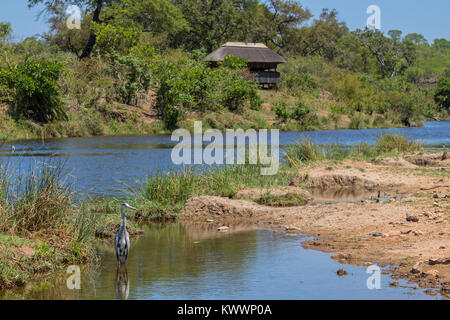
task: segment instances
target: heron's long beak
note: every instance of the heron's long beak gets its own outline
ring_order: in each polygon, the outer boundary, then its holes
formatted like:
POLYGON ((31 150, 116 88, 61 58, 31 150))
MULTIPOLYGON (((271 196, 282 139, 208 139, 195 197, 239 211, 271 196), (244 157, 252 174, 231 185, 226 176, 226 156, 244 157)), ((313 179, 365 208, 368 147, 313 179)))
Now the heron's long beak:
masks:
POLYGON ((128 209, 136 211, 138 211, 138 209, 130 206, 128 206, 128 209))

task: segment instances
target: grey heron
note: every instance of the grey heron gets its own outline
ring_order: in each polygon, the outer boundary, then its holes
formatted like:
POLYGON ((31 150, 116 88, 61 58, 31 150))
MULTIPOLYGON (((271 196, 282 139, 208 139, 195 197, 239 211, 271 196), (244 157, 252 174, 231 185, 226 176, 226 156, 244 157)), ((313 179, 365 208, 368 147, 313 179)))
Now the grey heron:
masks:
POLYGON ((125 264, 128 256, 130 244, 129 234, 126 227, 127 218, 126 220, 125 209, 128 209, 137 211, 137 209, 133 207, 126 203, 121 204, 121 213, 123 221, 121 226, 119 228, 116 233, 114 242, 115 246, 116 255, 118 260, 119 265, 125 264))

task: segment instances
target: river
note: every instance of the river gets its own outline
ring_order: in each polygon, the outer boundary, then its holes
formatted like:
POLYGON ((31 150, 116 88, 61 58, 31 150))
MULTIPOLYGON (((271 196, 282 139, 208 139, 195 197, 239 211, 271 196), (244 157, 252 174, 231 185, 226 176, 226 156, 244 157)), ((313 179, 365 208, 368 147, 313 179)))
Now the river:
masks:
MULTIPOLYGON (((393 281, 389 275, 381 274, 381 289, 368 290, 367 280, 370 276, 364 266, 342 265, 332 260, 331 254, 302 249, 301 242, 309 239, 303 235, 288 235, 256 226, 233 226, 228 232, 220 233, 213 226, 175 223, 167 225, 153 224, 144 226, 145 234, 132 243, 126 270, 118 270, 115 255, 111 246, 101 247, 101 261, 100 265, 84 266, 81 275, 81 290, 68 290, 66 282, 68 275, 62 272, 43 283, 0 294, 4 298, 61 299, 317 299, 440 299, 439 295, 432 297, 401 280, 398 287, 389 286, 393 281), (335 272, 342 267, 349 274, 339 277, 335 272)), ((175 143, 170 140, 170 136, 129 136, 125 137, 107 137, 60 139, 41 141, 14 141, 15 152, 11 152, 11 144, 0 146, 0 161, 16 164, 20 170, 26 171, 35 164, 52 157, 64 160, 73 177, 77 191, 87 195, 124 195, 124 190, 157 171, 163 172, 169 168, 171 150, 175 143)), ((342 130, 307 132, 280 132, 280 148, 305 136, 321 145, 352 145, 364 142, 371 144, 383 133, 397 133, 423 142, 427 148, 442 149, 450 145, 450 122, 427 122, 424 127, 376 130, 342 130)))

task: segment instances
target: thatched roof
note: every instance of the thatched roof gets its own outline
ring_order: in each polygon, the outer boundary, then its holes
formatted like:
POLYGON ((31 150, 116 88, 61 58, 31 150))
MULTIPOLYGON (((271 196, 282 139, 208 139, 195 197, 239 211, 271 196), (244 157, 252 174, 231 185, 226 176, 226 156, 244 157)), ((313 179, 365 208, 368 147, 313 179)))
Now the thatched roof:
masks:
POLYGON ((270 49, 265 45, 261 43, 228 42, 218 49, 208 55, 206 58, 207 61, 216 62, 223 61, 226 55, 234 55, 246 59, 250 63, 282 63, 287 62, 280 55, 270 49))

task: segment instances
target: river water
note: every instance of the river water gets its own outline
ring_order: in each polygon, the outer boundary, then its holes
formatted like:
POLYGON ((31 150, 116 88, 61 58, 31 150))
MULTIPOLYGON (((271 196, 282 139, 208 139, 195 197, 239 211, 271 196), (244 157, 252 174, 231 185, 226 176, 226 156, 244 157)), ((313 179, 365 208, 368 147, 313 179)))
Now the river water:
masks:
POLYGON ((103 248, 100 265, 85 267, 81 273, 81 283, 80 290, 70 290, 67 286, 68 274, 61 273, 44 283, 4 294, 3 298, 14 299, 210 299, 229 299, 233 300, 258 299, 439 299, 440 296, 432 297, 404 281, 399 281, 399 287, 389 286, 394 281, 387 275, 381 274, 381 288, 369 290, 367 286, 367 281, 371 274, 366 273, 366 268, 340 264, 332 260, 328 254, 312 250, 306 250, 301 247, 302 241, 309 239, 300 235, 292 236, 254 226, 234 226, 226 233, 218 232, 214 226, 206 225, 172 223, 168 225, 153 224, 145 227, 145 234, 140 238, 132 242, 126 270, 120 270, 117 266, 116 258, 112 248, 103 248), (339 277, 336 272, 340 267, 348 271, 347 275, 339 277))
MULTIPOLYGON (((163 172, 171 168, 177 169, 181 167, 172 164, 171 157, 172 149, 177 142, 171 141, 171 136, 128 136, 124 137, 105 137, 56 139, 43 141, 22 141, 14 142, 15 152, 11 152, 11 144, 0 145, 0 161, 13 163, 18 165, 17 172, 23 172, 51 157, 65 161, 65 166, 75 182, 73 187, 82 194, 91 196, 102 195, 117 196, 133 185, 158 171, 163 172)), ((355 145, 363 142, 373 144, 380 135, 387 133, 396 133, 424 143, 428 147, 441 148, 450 146, 450 122, 426 122, 424 127, 410 128, 377 129, 359 130, 331 130, 308 132, 280 132, 280 148, 306 137, 319 145, 355 145)))
MULTIPOLYGON (((101 264, 82 267, 80 290, 68 290, 66 282, 68 275, 64 273, 53 276, 49 280, 20 289, 0 294, 0 298, 63 299, 278 299, 441 299, 439 295, 432 297, 400 280, 400 287, 389 286, 394 281, 387 275, 381 274, 381 290, 369 290, 366 283, 369 276, 363 266, 342 265, 332 260, 331 254, 302 249, 301 242, 309 239, 301 235, 292 236, 255 226, 234 226, 226 233, 217 232, 217 226, 173 223, 168 225, 153 224, 144 226, 145 234, 132 242, 126 270, 118 270, 115 254, 111 245, 101 248, 101 264), (343 267, 349 274, 339 277, 335 272, 343 267)), ((83 138, 14 142, 15 152, 11 152, 11 144, 0 146, 0 162, 16 165, 19 171, 25 171, 34 165, 51 157, 64 160, 76 182, 75 187, 79 192, 88 195, 120 195, 129 186, 158 171, 166 171, 171 165, 170 151, 174 145, 169 136, 130 136, 118 137, 83 138)), ((321 145, 352 145, 364 142, 371 144, 383 133, 398 133, 423 142, 429 148, 447 148, 450 143, 450 122, 427 122, 423 128, 412 128, 377 130, 343 130, 308 132, 280 132, 280 148, 305 136, 321 145)))

